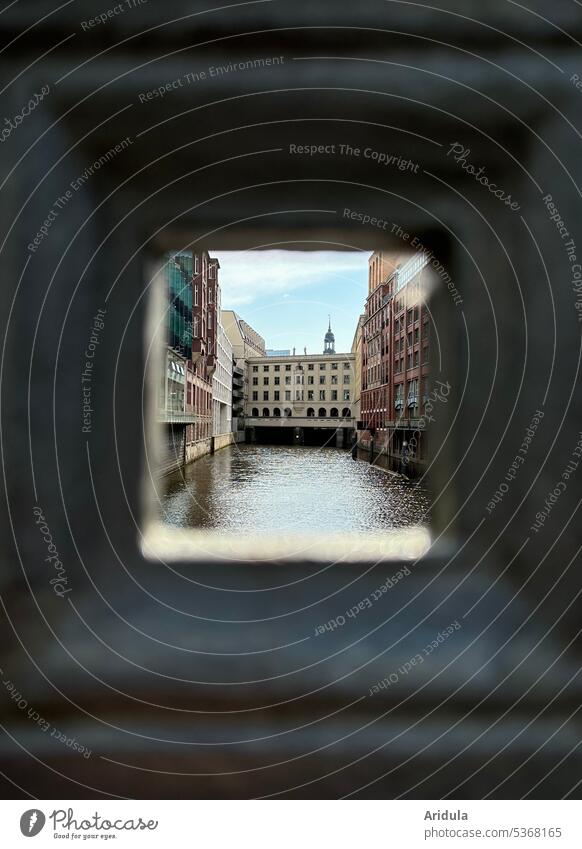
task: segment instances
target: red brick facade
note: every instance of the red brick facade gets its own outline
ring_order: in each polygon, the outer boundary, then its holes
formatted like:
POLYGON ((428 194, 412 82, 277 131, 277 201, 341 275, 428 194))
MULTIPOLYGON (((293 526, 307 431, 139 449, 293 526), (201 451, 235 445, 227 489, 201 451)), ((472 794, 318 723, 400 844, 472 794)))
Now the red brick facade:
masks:
MULTIPOLYGON (((424 402, 428 395, 429 355, 429 317, 423 297, 427 260, 421 252, 408 259, 378 251, 371 256, 369 262, 369 287, 362 332, 362 370, 361 419, 364 430, 362 442, 367 445, 374 439, 374 449, 400 459, 404 440, 408 442, 423 414, 424 402)), ((417 437, 413 460, 420 461, 424 460, 422 440, 417 437)))
POLYGON ((186 404, 186 411, 198 412, 198 423, 188 426, 187 443, 209 438, 212 434, 212 378, 216 364, 217 305, 218 299, 218 260, 209 256, 207 251, 197 253, 193 252, 192 298, 192 362, 189 368, 186 404))

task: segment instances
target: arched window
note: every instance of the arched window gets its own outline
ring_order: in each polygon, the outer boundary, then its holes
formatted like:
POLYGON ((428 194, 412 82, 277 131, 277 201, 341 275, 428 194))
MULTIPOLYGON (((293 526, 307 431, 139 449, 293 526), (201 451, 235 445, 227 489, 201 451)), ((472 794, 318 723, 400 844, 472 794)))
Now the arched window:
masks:
POLYGON ((348 408, 344 408, 342 411, 342 418, 350 418, 351 416, 351 410, 348 408))
POLYGON ((315 412, 314 408, 308 408, 307 411, 307 417, 313 417, 315 416, 315 412))
POLYGON ((259 417, 259 412, 258 408, 253 408, 252 411, 252 417, 259 417))
POLYGON ((279 417, 281 416, 281 412, 279 408, 274 408, 273 412, 273 416, 275 417, 279 417))
POLYGON ((284 412, 284 416, 288 418, 292 417, 292 410, 289 408, 285 408, 284 412))
POLYGON ((330 416, 333 417, 338 417, 339 413, 337 408, 332 408, 330 411, 330 416))
POLYGON ((264 408, 263 411, 263 417, 269 417, 270 413, 268 408, 264 408))
POLYGON ((318 414, 319 417, 326 417, 326 412, 325 408, 320 408, 318 414))

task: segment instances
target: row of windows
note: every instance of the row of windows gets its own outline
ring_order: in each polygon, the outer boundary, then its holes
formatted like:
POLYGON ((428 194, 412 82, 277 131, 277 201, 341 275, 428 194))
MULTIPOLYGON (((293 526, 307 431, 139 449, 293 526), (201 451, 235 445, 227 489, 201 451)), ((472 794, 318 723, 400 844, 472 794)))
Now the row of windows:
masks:
MULTIPOLYGON (((281 415, 288 418, 292 417, 292 410, 289 408, 284 409, 283 412, 278 408, 274 408, 272 412, 273 417, 281 417, 281 415)), ((342 418, 351 418, 352 414, 350 408, 343 408, 341 415, 342 418)), ((336 408, 332 408, 329 412, 329 416, 334 418, 339 417, 339 410, 336 408)), ((313 408, 309 408, 306 412, 306 417, 316 417, 316 410, 313 408)), ((327 412, 324 408, 320 408, 317 412, 317 416, 323 418, 327 417, 327 412)), ((261 414, 258 408, 253 408, 251 413, 252 417, 260 417, 261 414)), ((262 410, 262 417, 270 417, 271 413, 267 407, 262 410)))
MULTIPOLYGON (((298 385, 304 385, 303 375, 296 375, 295 383, 298 385)), ((350 374, 344 374, 343 379, 343 384, 348 384, 351 382, 351 378, 350 374)), ((339 380, 337 375, 331 375, 331 385, 338 385, 339 380)), ((314 376, 307 376, 307 385, 314 385, 315 381, 314 376)), ((319 385, 326 385, 326 376, 319 376, 319 385)), ((252 377, 252 386, 259 386, 259 377, 252 377)), ((285 385, 291 385, 292 380, 290 375, 285 377, 285 385)), ((270 377, 263 377, 263 385, 268 386, 270 381, 270 377)), ((274 379, 274 385, 276 386, 280 385, 280 377, 275 376, 274 379)))
MULTIPOLYGON (((364 326, 364 337, 368 344, 368 349, 375 344, 379 344, 379 339, 373 338, 379 335, 380 330, 384 330, 388 323, 387 318, 383 318, 380 322, 380 314, 372 319, 364 326)), ((395 319, 394 324, 394 336, 405 330, 419 320, 420 314, 420 308, 417 306, 407 311, 407 314, 395 319)), ((414 344, 411 340, 418 341, 420 333, 420 328, 416 327, 408 332, 408 344, 414 344)), ((423 327, 423 336, 428 337, 429 329, 428 321, 425 321, 423 327)), ((388 339, 386 334, 383 334, 382 343, 383 347, 388 345, 388 339)), ((397 303, 396 309, 403 309, 404 305, 399 306, 397 303)), ((398 346, 398 340, 394 343, 398 346)))
MULTIPOLYGON (((420 352, 417 348, 417 350, 409 352, 406 357, 395 358, 394 369, 394 374, 401 373, 404 369, 404 365, 406 360, 406 369, 410 369, 418 367, 420 363, 420 352)), ((427 344, 422 350, 422 363, 426 365, 429 361, 429 348, 427 344)))
MULTIPOLYGON (((340 364, 336 363, 331 363, 331 370, 338 370, 340 364)), ((326 370, 327 366, 327 363, 319 363, 319 370, 326 370)), ((272 366, 266 364, 262 366, 264 372, 269 372, 271 367, 272 366)), ((311 363, 307 365, 307 369, 312 372, 315 368, 315 364, 311 363)), ((275 364, 272 369, 278 373, 281 369, 279 364, 275 364)), ((344 362, 343 365, 344 370, 350 369, 350 362, 344 362)), ((292 371, 292 365, 290 364, 285 364, 285 371, 292 371)), ((255 374, 259 371, 259 365, 253 365, 252 369, 255 374)), ((296 369, 302 369, 301 364, 296 364, 296 369)))
MULTIPOLYGON (((406 363, 406 370, 417 368, 420 364, 420 351, 418 350, 408 352, 407 356, 396 356, 394 362, 394 374, 399 374, 404 372, 406 363)), ((380 382, 385 383, 389 379, 388 370, 383 362, 367 367, 365 378, 370 383, 380 382)), ((429 360, 429 348, 427 344, 422 350, 422 364, 428 364, 429 360)))
POLYGON ((406 359, 406 370, 418 367, 420 362, 420 358, 419 351, 417 350, 409 353, 406 358, 402 357, 395 359, 394 373, 397 374, 401 373, 404 369, 405 359, 406 359))
MULTIPOLYGON (((364 352, 362 361, 364 368, 373 361, 375 357, 384 356, 389 353, 389 348, 388 343, 384 344, 384 339, 380 345, 380 336, 370 342, 364 352)), ((411 330, 407 335, 397 339, 394 344, 394 350, 395 354, 404 354, 407 348, 412 348, 412 346, 420 343, 419 328, 415 328, 414 335, 411 330)), ((425 336, 424 340, 423 355, 423 362, 428 362, 428 344, 425 336)), ((399 360, 397 356, 396 362, 399 360)))
MULTIPOLYGON (((396 385, 394 396, 394 407, 397 409, 412 408, 419 407, 426 402, 428 395, 428 384, 426 380, 422 382, 418 378, 414 378, 406 384, 402 383, 396 385), (425 393, 421 397, 421 385, 425 393)), ((388 393, 386 389, 381 389, 362 394, 361 405, 361 409, 362 413, 373 412, 380 410, 387 410, 388 404, 388 393)))
MULTIPOLYGON (((395 319, 394 330, 396 333, 413 323, 419 319, 420 311, 419 305, 407 310, 406 315, 395 319)), ((399 312, 404 309, 404 302, 395 302, 395 312, 399 312)))
MULTIPOLYGON (((305 401, 305 395, 304 390, 295 390, 295 401, 305 401)), ((338 394, 338 390, 331 390, 329 394, 329 400, 334 401, 339 400, 338 394)), ((319 401, 327 401, 327 394, 326 390, 319 390, 319 401)), ((314 390, 307 390, 307 401, 315 400, 315 394, 314 390)), ((350 390, 343 390, 343 401, 350 401, 350 390)), ((292 391, 288 390, 284 392, 284 400, 291 401, 292 395, 292 391)), ((281 400, 281 395, 280 391, 273 391, 273 400, 277 401, 281 400)), ((259 401, 259 395, 258 391, 252 391, 252 401, 259 401)), ((270 395, 269 391, 263 391, 263 401, 270 401, 270 395)))

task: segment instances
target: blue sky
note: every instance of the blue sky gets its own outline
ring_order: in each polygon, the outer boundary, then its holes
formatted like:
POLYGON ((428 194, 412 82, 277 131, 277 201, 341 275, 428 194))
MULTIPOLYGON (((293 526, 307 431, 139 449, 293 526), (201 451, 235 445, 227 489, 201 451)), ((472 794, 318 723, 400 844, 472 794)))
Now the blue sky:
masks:
POLYGON ((283 349, 296 347, 298 354, 307 346, 307 353, 323 353, 323 338, 328 326, 328 314, 331 314, 332 329, 335 334, 337 353, 350 351, 358 317, 363 311, 367 294, 368 262, 371 252, 324 251, 310 252, 276 250, 258 251, 210 251, 211 256, 218 257, 220 264, 219 280, 222 292, 222 309, 234 309, 265 338, 266 348, 283 349))

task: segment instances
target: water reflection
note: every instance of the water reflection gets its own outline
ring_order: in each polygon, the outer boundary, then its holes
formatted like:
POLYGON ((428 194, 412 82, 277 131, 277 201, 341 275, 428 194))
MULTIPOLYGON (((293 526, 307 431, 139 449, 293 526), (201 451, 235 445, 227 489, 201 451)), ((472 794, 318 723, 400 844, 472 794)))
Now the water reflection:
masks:
POLYGON ((172 526, 222 530, 243 534, 288 532, 297 533, 363 532, 428 524, 429 497, 426 489, 361 461, 355 462, 349 452, 333 449, 254 445, 235 445, 200 459, 160 483, 161 519, 172 526))

